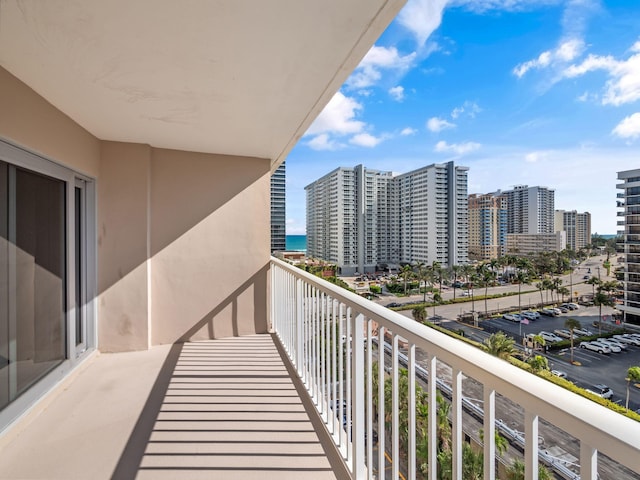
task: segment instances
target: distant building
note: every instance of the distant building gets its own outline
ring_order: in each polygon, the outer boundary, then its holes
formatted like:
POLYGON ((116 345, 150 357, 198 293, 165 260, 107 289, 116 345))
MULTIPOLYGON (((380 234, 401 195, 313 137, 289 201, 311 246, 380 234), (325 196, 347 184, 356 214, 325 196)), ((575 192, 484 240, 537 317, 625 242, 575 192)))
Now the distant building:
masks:
POLYGON ((579 213, 575 210, 571 211, 559 210, 555 210, 555 231, 562 231, 566 232, 566 247, 576 251, 591 243, 591 216, 589 212, 579 213))
POLYGON ((566 237, 565 232, 555 232, 557 233, 535 234, 507 234, 507 243, 506 250, 509 255, 532 255, 543 252, 556 251, 560 251, 566 249, 566 237))
POLYGON ((554 197, 555 193, 553 189, 538 186, 530 187, 526 185, 520 185, 511 190, 506 191, 502 193, 507 199, 507 233, 514 234, 550 234, 554 233, 554 222, 555 218, 554 211, 554 197))
POLYGON ((271 252, 286 250, 286 172, 285 161, 275 170, 271 176, 271 206, 270 210, 271 222, 271 252))
POLYGON ((342 275, 372 272, 379 268, 396 267, 400 264, 418 262, 431 263, 436 260, 444 266, 468 263, 467 167, 455 167, 452 161, 444 164, 433 164, 395 177, 392 173, 368 169, 361 165, 351 168, 340 167, 307 186, 307 255, 336 263, 342 275))
POLYGON ((617 233, 622 236, 623 242, 618 244, 620 252, 624 257, 624 277, 623 281, 624 295, 623 304, 618 307, 623 313, 625 322, 640 324, 640 169, 631 170, 618 172, 618 179, 623 181, 616 186, 623 191, 617 194, 617 205, 620 210, 618 213, 620 229, 617 233))
POLYGON ((469 232, 469 258, 473 260, 486 260, 503 256, 506 251, 507 217, 507 200, 505 196, 498 193, 489 193, 487 194, 471 194, 468 198, 469 232))

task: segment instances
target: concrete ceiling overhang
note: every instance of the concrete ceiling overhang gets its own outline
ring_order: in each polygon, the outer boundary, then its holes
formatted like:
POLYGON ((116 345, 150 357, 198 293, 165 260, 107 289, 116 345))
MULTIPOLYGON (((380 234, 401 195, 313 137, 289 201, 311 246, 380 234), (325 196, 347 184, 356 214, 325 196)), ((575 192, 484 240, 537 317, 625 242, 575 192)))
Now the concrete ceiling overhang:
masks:
POLYGON ((282 161, 407 0, 11 0, 0 0, 0 64, 95 136, 104 140, 144 143, 164 148, 271 159, 273 168, 282 161))

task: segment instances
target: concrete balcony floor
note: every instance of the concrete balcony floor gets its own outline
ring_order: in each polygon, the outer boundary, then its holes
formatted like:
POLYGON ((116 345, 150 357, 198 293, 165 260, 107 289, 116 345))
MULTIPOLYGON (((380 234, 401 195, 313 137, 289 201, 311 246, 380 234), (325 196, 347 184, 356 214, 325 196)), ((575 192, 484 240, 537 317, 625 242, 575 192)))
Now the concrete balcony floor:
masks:
POLYGON ((299 383, 270 334, 250 336, 156 347, 144 352, 96 355, 83 370, 52 395, 46 406, 5 437, 0 445, 0 479, 179 479, 184 480, 205 478, 262 479, 325 479, 346 478, 346 471, 332 446, 299 383))

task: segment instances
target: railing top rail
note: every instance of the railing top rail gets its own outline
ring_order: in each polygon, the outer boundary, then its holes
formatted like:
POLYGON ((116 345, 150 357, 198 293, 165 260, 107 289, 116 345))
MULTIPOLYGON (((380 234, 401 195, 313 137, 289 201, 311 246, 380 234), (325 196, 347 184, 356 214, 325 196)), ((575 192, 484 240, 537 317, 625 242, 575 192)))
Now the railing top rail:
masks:
POLYGON ((351 308, 354 313, 361 314, 404 338, 426 352, 437 357, 449 365, 513 400, 527 410, 537 414, 580 440, 597 443, 593 446, 612 458, 640 473, 640 427, 637 422, 597 404, 590 400, 512 365, 473 346, 428 327, 346 290, 276 258, 272 258, 271 263, 321 290, 331 298, 351 308))

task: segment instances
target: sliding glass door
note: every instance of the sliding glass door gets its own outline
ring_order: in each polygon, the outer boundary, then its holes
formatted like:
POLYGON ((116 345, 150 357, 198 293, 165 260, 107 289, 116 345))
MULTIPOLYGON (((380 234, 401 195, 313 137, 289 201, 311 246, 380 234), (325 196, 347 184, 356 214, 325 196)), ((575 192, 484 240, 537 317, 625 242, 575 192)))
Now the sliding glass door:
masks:
POLYGON ((94 346, 91 303, 92 298, 89 255, 92 251, 87 242, 90 237, 90 198, 93 193, 92 182, 77 175, 65 168, 29 153, 0 142, 0 427, 23 409, 33 398, 23 401, 23 397, 36 396, 31 390, 45 391, 42 386, 50 372, 68 370, 89 346, 94 346))

